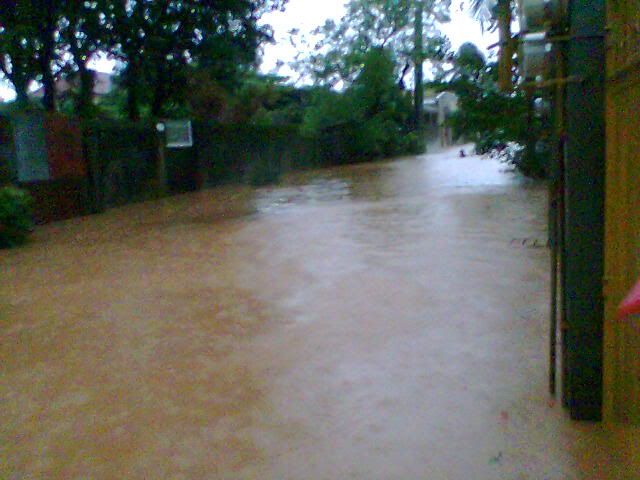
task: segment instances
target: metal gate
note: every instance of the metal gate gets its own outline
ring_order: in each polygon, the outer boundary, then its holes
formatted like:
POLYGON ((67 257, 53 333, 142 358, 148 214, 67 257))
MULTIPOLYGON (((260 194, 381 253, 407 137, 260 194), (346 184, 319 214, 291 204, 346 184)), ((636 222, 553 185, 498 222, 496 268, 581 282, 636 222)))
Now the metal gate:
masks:
POLYGON ((607 137, 605 264, 605 416, 609 419, 640 424, 640 325, 617 321, 615 317, 616 307, 640 275, 640 0, 608 0, 607 8, 607 137))

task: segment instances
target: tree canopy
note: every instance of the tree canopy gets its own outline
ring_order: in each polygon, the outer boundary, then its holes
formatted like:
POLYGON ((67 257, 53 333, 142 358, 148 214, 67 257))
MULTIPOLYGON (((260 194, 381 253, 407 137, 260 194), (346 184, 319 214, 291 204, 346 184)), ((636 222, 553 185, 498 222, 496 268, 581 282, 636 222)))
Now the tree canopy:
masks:
POLYGON ((515 43, 512 37, 512 23, 516 6, 515 0, 471 0, 471 9, 473 14, 480 22, 483 27, 487 24, 493 29, 497 29, 500 37, 499 46, 499 55, 498 68, 499 86, 502 91, 508 92, 513 89, 512 69, 513 71, 513 57, 515 53, 515 43))
POLYGON ((352 161, 415 151, 422 151, 418 136, 409 132, 409 121, 411 114, 411 97, 397 87, 394 74, 395 60, 391 51, 384 48, 373 48, 364 55, 362 68, 350 86, 342 92, 336 92, 326 87, 318 91, 314 102, 305 112, 303 131, 315 135, 340 135, 331 142, 343 145, 342 161, 352 161))
POLYGON ((76 108, 81 114, 89 108, 93 82, 88 63, 97 52, 104 52, 119 60, 127 93, 127 111, 131 119, 139 118, 141 103, 147 102, 153 115, 160 115, 168 103, 182 96, 190 68, 205 68, 217 78, 232 78, 237 71, 254 62, 259 44, 272 40, 270 27, 257 24, 265 12, 283 8, 287 0, 101 0, 6 0, 0 6, 0 73, 13 85, 20 101, 26 101, 29 84, 34 81, 43 83, 45 108, 55 110, 55 79, 76 72, 80 76, 81 92, 76 108))
POLYGON ((509 163, 526 175, 536 177, 543 177, 545 173, 546 155, 537 147, 546 148, 543 144, 536 146, 536 140, 545 137, 548 127, 543 115, 536 114, 532 108, 534 99, 533 93, 520 89, 510 92, 501 91, 499 77, 500 63, 488 62, 474 44, 463 44, 453 58, 454 65, 453 72, 443 81, 434 82, 432 86, 440 90, 454 91, 459 97, 459 110, 452 116, 450 121, 456 136, 474 142, 477 153, 494 155, 509 163))
POLYGON ((484 54, 472 43, 468 42, 461 45, 454 57, 454 68, 458 78, 472 79, 476 81, 480 79, 486 66, 486 60, 484 54))
POLYGON ((362 69, 366 55, 371 49, 382 48, 393 53, 395 62, 394 72, 399 83, 403 84, 405 77, 413 67, 416 58, 423 59, 443 60, 450 47, 448 40, 438 31, 437 23, 449 21, 450 0, 350 0, 347 5, 347 11, 340 21, 328 20, 312 33, 317 40, 303 38, 298 42, 306 49, 300 53, 292 66, 302 75, 312 78, 317 84, 332 86, 352 83, 362 69), (422 34, 425 39, 422 51, 417 52, 415 46, 415 21, 417 8, 423 8, 422 34))

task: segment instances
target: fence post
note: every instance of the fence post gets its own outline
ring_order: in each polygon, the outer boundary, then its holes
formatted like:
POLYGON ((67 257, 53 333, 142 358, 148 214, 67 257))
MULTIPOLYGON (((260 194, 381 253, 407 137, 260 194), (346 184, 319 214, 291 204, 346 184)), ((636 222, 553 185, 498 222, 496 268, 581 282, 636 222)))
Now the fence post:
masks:
POLYGON ((157 166, 156 177, 158 193, 161 196, 166 196, 168 188, 167 179, 166 154, 166 141, 165 124, 159 121, 156 125, 157 161, 157 166))

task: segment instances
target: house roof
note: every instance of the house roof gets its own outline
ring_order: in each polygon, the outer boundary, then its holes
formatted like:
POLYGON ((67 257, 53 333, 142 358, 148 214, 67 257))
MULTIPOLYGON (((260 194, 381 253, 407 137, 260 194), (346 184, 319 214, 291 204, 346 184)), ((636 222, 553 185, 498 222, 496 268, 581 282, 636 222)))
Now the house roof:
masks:
MULTIPOLYGON (((93 71, 95 80, 94 91, 94 95, 99 96, 106 95, 113 91, 114 85, 114 81, 115 75, 103 72, 93 71)), ((79 77, 76 73, 71 76, 59 79, 56 83, 56 94, 59 96, 63 96, 69 93, 73 89, 79 87, 79 77)), ((44 87, 41 87, 31 93, 32 98, 42 98, 44 95, 44 87)))
POLYGON ((454 111, 457 110, 458 101, 458 97, 454 92, 445 91, 436 95, 425 98, 423 103, 423 107, 425 111, 433 113, 437 113, 445 108, 450 111, 454 111))

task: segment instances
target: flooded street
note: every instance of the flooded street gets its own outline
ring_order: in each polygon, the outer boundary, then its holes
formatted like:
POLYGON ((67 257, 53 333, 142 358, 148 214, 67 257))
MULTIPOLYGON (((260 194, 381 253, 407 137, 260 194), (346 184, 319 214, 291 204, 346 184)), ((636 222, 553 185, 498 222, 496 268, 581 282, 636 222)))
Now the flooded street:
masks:
POLYGON ((455 149, 425 156, 291 175, 278 187, 258 189, 231 186, 131 206, 39 228, 29 246, 0 254, 0 479, 160 479, 361 480, 640 479, 640 450, 623 431, 571 422, 547 393, 549 254, 546 248, 546 186, 521 180, 496 161, 474 157, 458 158, 455 149))

